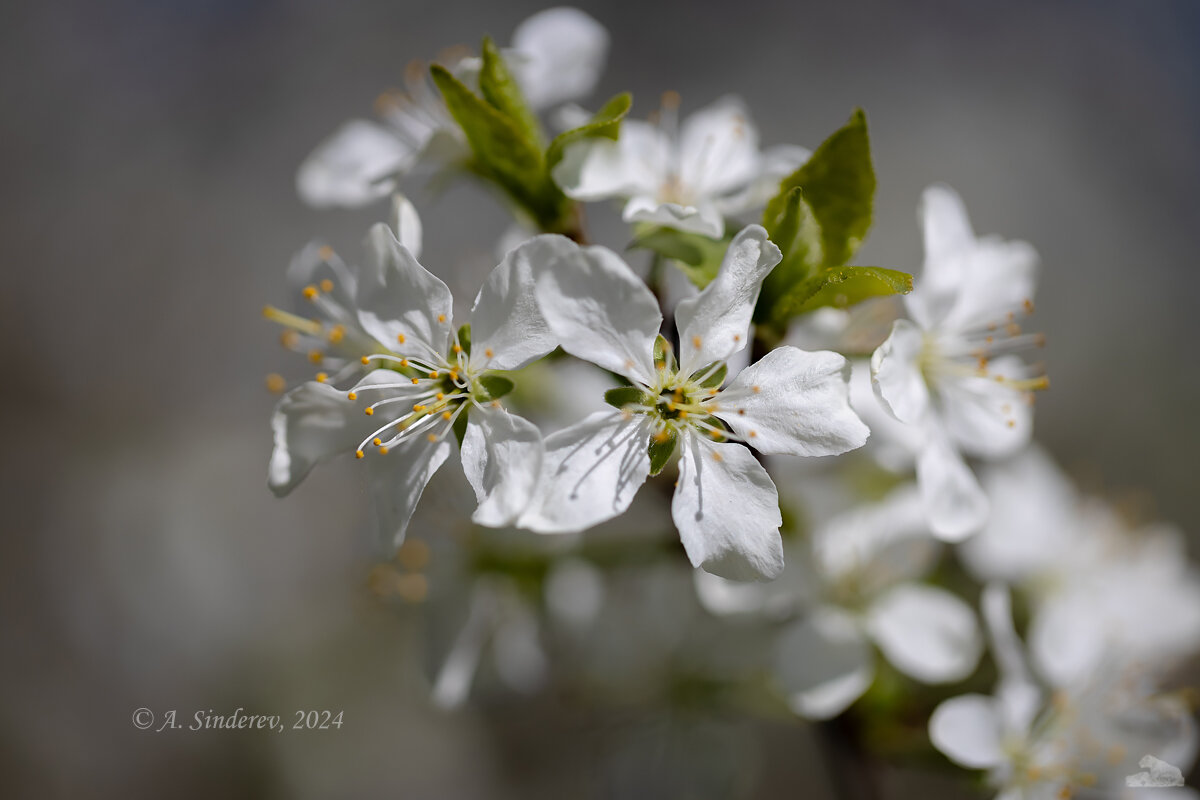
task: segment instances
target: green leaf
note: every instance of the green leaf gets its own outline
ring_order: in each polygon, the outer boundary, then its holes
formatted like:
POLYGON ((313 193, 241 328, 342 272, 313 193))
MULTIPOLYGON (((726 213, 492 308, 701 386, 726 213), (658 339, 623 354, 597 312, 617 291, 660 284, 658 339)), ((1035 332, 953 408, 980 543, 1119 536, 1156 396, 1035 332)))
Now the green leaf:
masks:
POLYGON ((469 322, 460 327, 457 333, 456 338, 458 343, 461 347, 465 355, 469 356, 471 351, 471 328, 469 322))
POLYGON ((776 316, 785 319, 826 306, 844 308, 872 297, 909 293, 912 288, 912 276, 904 272, 876 267, 841 266, 828 269, 796 285, 776 302, 776 316))
POLYGON ((617 408, 623 408, 627 405, 645 404, 653 405, 652 399, 647 397, 641 388, 630 386, 621 386, 606 391, 604 396, 605 402, 617 408))
POLYGON ((869 139, 865 114, 859 108, 852 116, 849 122, 822 143, 807 162, 781 182, 780 191, 767 205, 764 215, 764 227, 780 217, 793 188, 800 187, 820 229, 824 267, 841 266, 849 260, 867 234, 871 221, 876 180, 871 160, 869 139))
POLYGON ((648 452, 650 460, 650 475, 658 475, 667 464, 677 445, 678 437, 675 429, 667 429, 665 438, 660 442, 658 436, 651 436, 648 452))
POLYGON ((630 110, 632 101, 631 95, 627 92, 613 97, 595 114, 587 124, 564 132, 555 137, 548 148, 545 159, 548 169, 552 169, 561 161, 567 146, 587 138, 606 138, 614 140, 618 139, 621 122, 630 110))
POLYGON ((755 322, 770 321, 780 325, 786 323, 786 315, 777 314, 778 304, 792 289, 821 270, 824 258, 819 226, 811 209, 805 201, 801 187, 794 187, 788 191, 782 208, 777 216, 764 222, 769 238, 780 247, 783 257, 780 263, 769 273, 764 281, 755 310, 755 322))
POLYGON ((442 94, 450 113, 462 129, 474 156, 473 169, 482 176, 494 182, 545 231, 560 231, 567 227, 572 205, 549 178, 541 148, 511 117, 475 94, 441 65, 432 65, 431 70, 432 79, 442 94))
POLYGON ((501 54, 490 37, 484 37, 482 47, 482 65, 479 78, 480 90, 484 98, 494 107, 514 122, 526 139, 541 146, 543 135, 539 121, 529 106, 501 54))
POLYGON ((486 396, 478 398, 485 402, 498 399, 512 391, 515 385, 513 381, 503 376, 492 374, 486 374, 476 380, 481 387, 486 396))
POLYGON ((671 259, 692 283, 702 290, 716 277, 732 237, 715 240, 700 234, 685 232, 666 227, 653 227, 635 239, 629 248, 644 248, 671 259))

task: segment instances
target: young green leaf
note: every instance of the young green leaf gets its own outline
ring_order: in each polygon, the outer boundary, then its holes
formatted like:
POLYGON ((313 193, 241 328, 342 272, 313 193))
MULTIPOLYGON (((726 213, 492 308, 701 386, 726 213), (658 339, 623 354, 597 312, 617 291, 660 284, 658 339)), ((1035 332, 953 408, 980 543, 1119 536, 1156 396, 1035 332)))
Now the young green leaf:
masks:
POLYGON ((905 294, 912 290, 912 276, 899 271, 874 267, 850 266, 829 268, 796 285, 775 303, 774 319, 784 321, 793 316, 827 306, 845 308, 870 298, 895 294, 905 294))
POLYGON ((715 240, 700 234, 685 232, 665 227, 655 227, 640 236, 631 244, 629 248, 644 248, 671 259, 692 283, 702 290, 716 277, 732 237, 715 240))
POLYGON ((678 435, 674 429, 664 430, 665 436, 661 441, 657 436, 651 437, 648 452, 650 460, 650 475, 658 475, 667 464, 677 445, 678 435))
POLYGON ((764 281, 755 310, 755 321, 761 323, 767 321, 786 323, 786 317, 780 318, 776 312, 777 305, 791 290, 821 270, 824 257, 819 226, 811 209, 805 201, 801 187, 793 187, 787 194, 782 210, 775 218, 767 220, 766 226, 770 240, 779 246, 783 254, 781 262, 769 273, 764 281))
POLYGON ((632 99, 630 93, 622 93, 611 98, 600 110, 596 112, 587 124, 564 132, 555 137, 548 148, 545 159, 548 169, 552 169, 562 160, 566 147, 576 142, 589 138, 606 138, 614 140, 618 139, 621 122, 630 110, 632 99))
POLYGON ((482 46, 482 65, 479 78, 480 90, 484 98, 494 107, 514 122, 526 139, 540 147, 543 140, 543 134, 537 118, 529 106, 501 54, 490 37, 485 37, 482 46))

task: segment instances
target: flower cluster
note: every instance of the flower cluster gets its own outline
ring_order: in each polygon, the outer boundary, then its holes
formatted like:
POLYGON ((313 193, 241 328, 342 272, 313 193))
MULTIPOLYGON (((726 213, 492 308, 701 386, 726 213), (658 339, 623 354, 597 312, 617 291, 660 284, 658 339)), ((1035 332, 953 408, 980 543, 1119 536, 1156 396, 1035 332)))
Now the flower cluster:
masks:
POLYGON ((668 91, 650 120, 629 119, 631 96, 617 95, 591 114, 578 105, 597 86, 609 47, 604 27, 579 10, 544 10, 519 25, 507 50, 491 43, 409 71, 406 92, 381 96, 378 122, 351 121, 315 150, 298 171, 299 194, 313 206, 365 206, 391 195, 391 217, 371 227, 355 264, 320 242, 305 246, 288 269, 299 308, 263 312, 283 328, 283 343, 321 370, 284 393, 274 413, 269 487, 286 495, 319 463, 340 455, 361 460, 380 539, 399 559, 372 572, 378 592, 411 601, 458 599, 469 610, 432 684, 439 703, 462 702, 489 648, 505 683, 526 692, 550 680, 659 681, 664 671, 638 671, 620 651, 675 664, 687 652, 689 672, 726 684, 761 683, 782 707, 813 721, 852 713, 881 728, 923 713, 932 745, 960 766, 983 770, 1006 799, 1116 786, 1143 755, 1186 767, 1196 752, 1190 716, 1180 697, 1158 691, 1167 669, 1200 648, 1200 584, 1171 529, 1132 529, 1099 500, 1085 501, 1031 439, 1034 393, 1049 385, 1035 354, 1044 341, 1023 329, 1032 308, 1039 259, 1030 244, 975 234, 960 196, 944 185, 930 186, 919 200, 925 259, 917 273, 852 263, 871 225, 876 180, 862 111, 817 147, 760 147, 758 131, 740 100, 727 96, 680 119, 681 97, 668 91), (428 173, 468 175, 490 187, 512 212, 516 228, 463 319, 446 283, 422 263, 422 222, 400 183, 428 173), (457 523, 422 518, 419 499, 447 463, 459 465, 474 494, 457 523), (584 210, 616 200, 631 243, 622 253, 587 241, 584 210), (696 647, 718 634, 740 642, 745 663, 732 670, 721 646, 696 647), (695 573, 679 581, 677 548, 660 533, 673 528, 695 573), (922 698, 892 718, 897 690, 922 698), (996 689, 980 684, 985 654, 995 666, 996 689), (425 581, 429 548, 439 553, 425 581))

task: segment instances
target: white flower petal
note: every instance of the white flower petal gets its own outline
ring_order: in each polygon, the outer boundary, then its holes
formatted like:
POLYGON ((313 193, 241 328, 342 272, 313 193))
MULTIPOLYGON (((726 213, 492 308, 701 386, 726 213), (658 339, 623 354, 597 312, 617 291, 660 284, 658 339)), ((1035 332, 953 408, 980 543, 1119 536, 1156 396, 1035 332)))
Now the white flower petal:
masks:
POLYGON ((625 418, 620 412, 606 411, 593 414, 581 421, 546 438, 541 480, 535 497, 517 523, 519 527, 543 533, 567 533, 581 531, 621 514, 629 505, 649 474, 648 437, 647 421, 643 417, 625 418))
POLYGON ((679 301, 675 311, 676 321, 680 336, 680 373, 687 375, 714 361, 722 361, 747 346, 749 326, 764 278, 781 259, 781 252, 767 237, 766 229, 751 224, 738 233, 730 243, 716 278, 698 295, 679 301))
POLYGON ((929 722, 929 736, 935 747, 954 762, 967 768, 980 769, 997 767, 1007 762, 1002 748, 1003 732, 993 698, 977 694, 967 694, 951 698, 943 702, 934 710, 929 722))
POLYGON ((513 33, 511 46, 523 56, 516 69, 517 78, 528 101, 534 109, 546 108, 568 100, 579 99, 589 94, 599 80, 605 64, 609 43, 609 34, 601 24, 584 12, 574 8, 558 7, 541 11, 524 20, 513 33))
POLYGON ((841 355, 830 352, 810 353, 786 346, 777 348, 741 372, 734 381, 710 401, 720 410, 713 412, 750 444, 762 453, 804 456, 835 455, 860 447, 867 441, 869 430, 849 405, 849 365, 841 355))
POLYGON ((938 286, 959 283, 961 276, 956 270, 948 275, 938 270, 959 266, 956 260, 974 247, 975 237, 965 205, 957 192, 946 184, 936 184, 930 186, 922 193, 918 213, 922 226, 926 261, 922 279, 938 286))
POLYGON ((740 99, 728 95, 688 116, 684 122, 680 134, 679 182, 697 197, 715 197, 744 187, 760 174, 761 164, 758 149, 758 133, 740 99))
POLYGON ((808 719, 821 720, 837 716, 862 695, 870 685, 874 676, 874 666, 869 645, 858 629, 853 618, 844 612, 830 608, 821 608, 782 632, 777 640, 773 671, 776 679, 789 696, 789 704, 795 713, 808 719))
POLYGON ((586 138, 567 147, 560 162, 552 171, 553 178, 568 196, 581 201, 594 201, 640 194, 656 196, 665 176, 664 171, 669 161, 671 144, 665 134, 655 126, 642 121, 623 121, 618 141, 597 137, 586 138))
POLYGON ((508 253, 497 267, 493 269, 478 295, 471 313, 471 364, 498 370, 513 370, 520 369, 547 354, 558 345, 558 341, 541 311, 534 290, 538 276, 562 259, 580 260, 579 247, 565 236, 543 235, 529 239, 508 253))
POLYGON ((940 551, 940 543, 931 536, 923 505, 915 486, 908 484, 895 489, 880 502, 856 505, 818 525, 812 534, 812 551, 814 564, 824 579, 830 582, 852 582, 866 597, 900 581, 922 577, 933 566, 940 551))
MULTIPOLYGON (((982 457, 995 459, 1010 455, 1025 446, 1030 440, 1032 432, 1032 408, 1025 394, 990 377, 969 376, 941 381, 938 389, 942 404, 941 408, 943 424, 952 438, 965 452, 982 457)), ((1020 358, 1012 356, 992 362, 988 369, 993 375, 1008 376, 1019 374, 1022 368, 1020 358)))
POLYGON ((477 524, 492 527, 510 526, 530 503, 540 477, 543 455, 542 439, 537 427, 521 417, 510 413, 504 409, 485 405, 470 410, 461 450, 464 473, 475 492, 478 506, 471 519, 477 524))
POLYGON ((393 550, 403 543, 410 519, 428 482, 450 455, 453 446, 449 439, 452 435, 448 425, 429 429, 430 433, 411 436, 391 447, 386 455, 368 454, 367 464, 369 477, 369 486, 379 539, 386 549, 393 550), (429 436, 434 436, 435 441, 430 441, 429 436))
POLYGON ((388 195, 396 187, 393 175, 410 167, 416 154, 383 126, 364 120, 352 120, 346 123, 312 152, 300 166, 296 177, 297 190, 304 202, 315 207, 343 206, 348 207, 361 206, 388 195))
POLYGON ((867 630, 882 652, 895 667, 909 676, 926 683, 939 683, 960 680, 973 672, 982 652, 982 641, 975 614, 963 600, 948 591, 921 584, 907 583, 895 586, 873 602, 867 614, 867 630))
POLYGON ((777 491, 767 472, 746 448, 738 444, 712 442, 706 437, 686 433, 680 437, 679 477, 672 503, 672 515, 685 549, 693 565, 719 576, 736 580, 767 580, 775 578, 783 569, 782 541, 778 529, 781 523, 777 491))
POLYGON ((391 211, 389 221, 393 231, 400 244, 409 250, 413 257, 419 259, 422 251, 423 237, 423 230, 421 220, 415 208, 405 195, 396 192, 392 197, 391 211))
POLYGON ((765 149, 760 157, 758 173, 745 189, 732 194, 724 195, 716 200, 716 205, 723 215, 733 216, 755 209, 761 209, 772 197, 778 193, 781 181, 805 163, 811 155, 811 151, 802 147, 790 145, 781 145, 765 149))
POLYGON ((660 202, 656 197, 649 195, 636 195, 628 201, 622 212, 622 219, 627 222, 638 222, 658 225, 718 239, 724 232, 724 222, 722 214, 714 204, 697 200, 696 205, 682 205, 671 202, 660 202))
POLYGON ((986 237, 977 241, 967 260, 964 278, 941 322, 942 327, 958 330, 981 327, 987 324, 1004 325, 1007 321, 1007 313, 1019 309, 1034 297, 1039 258, 1033 247, 1026 242, 1003 240, 997 237, 986 237))
MULTIPOLYGON (((356 301, 362 327, 380 342, 396 350, 399 335, 425 344, 440 356, 444 354, 452 328, 452 297, 448 286, 422 266, 407 248, 400 244, 394 232, 385 224, 378 223, 370 229, 366 242, 367 258, 365 267, 360 275, 356 301)), ((418 356, 429 357, 429 353, 417 351, 418 356)), ((413 352, 413 349, 401 348, 401 352, 413 352)))
POLYGON ((931 528, 940 539, 955 542, 961 541, 985 526, 989 513, 990 503, 970 468, 956 451, 947 443, 939 432, 930 431, 928 441, 917 457, 916 467, 918 482, 926 507, 931 528))
POLYGON ((924 344, 924 335, 920 328, 906 320, 896 320, 890 335, 873 353, 871 359, 872 384, 876 394, 883 404, 898 420, 913 425, 921 420, 929 408, 929 391, 920 367, 920 359, 924 344))
POLYGON ((542 312, 554 334, 568 353, 647 385, 654 384, 656 371, 653 361, 653 346, 662 322, 662 316, 653 294, 620 257, 606 248, 595 246, 578 249, 573 257, 556 259, 552 268, 544 272, 537 282, 536 293, 542 312))
POLYGON ((1054 686, 1062 687, 1075 685, 1086 678, 1101 662, 1104 656, 1108 634, 1105 623, 1109 621, 1105 614, 1096 614, 1097 599, 1091 593, 1067 591, 1051 596, 1035 612, 1029 628, 1028 639, 1031 658, 1039 673, 1054 686))

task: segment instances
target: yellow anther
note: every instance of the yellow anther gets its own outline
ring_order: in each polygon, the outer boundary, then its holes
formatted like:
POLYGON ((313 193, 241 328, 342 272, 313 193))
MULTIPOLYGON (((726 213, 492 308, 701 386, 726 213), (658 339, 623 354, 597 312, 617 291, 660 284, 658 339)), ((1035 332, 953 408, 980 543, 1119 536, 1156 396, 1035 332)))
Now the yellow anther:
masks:
POLYGON ((334 255, 333 249, 327 245, 319 247, 318 254, 319 258, 326 261, 330 260, 334 255))
POLYGON ((373 444, 378 447, 382 444, 382 441, 380 437, 375 437, 373 440, 373 444))
POLYGON ((752 430, 751 429, 748 433, 748 438, 753 438, 757 437, 757 435, 756 431, 752 430))
POLYGON ((436 399, 439 401, 444 400, 445 396, 443 392, 438 392, 436 395, 436 399))
POLYGON ((491 358, 494 356, 494 352, 491 348, 487 348, 486 350, 485 348, 485 355, 487 358, 491 358))
POLYGON ((1021 328, 1016 322, 1010 323, 1006 326, 1006 333, 1011 337, 1015 337, 1021 333, 1021 328))
POLYGON ((369 364, 371 359, 367 356, 363 355, 360 359, 361 364, 365 366, 369 364))
POLYGON ((449 410, 442 412, 442 418, 447 421, 451 419, 453 415, 449 410))
POLYGON ((385 455, 389 452, 389 448, 386 446, 378 446, 378 453, 381 455, 385 455))
POLYGON ((325 383, 328 379, 327 373, 323 372, 318 372, 315 377, 315 380, 319 383, 325 383))
POLYGON ((452 347, 452 351, 457 354, 457 353, 461 353, 463 348, 458 343, 454 343, 452 347))
POLYGON ((428 580, 424 574, 412 573, 398 576, 395 582, 395 594, 408 603, 421 603, 426 599, 428 592, 428 580))
POLYGON ((266 376, 266 385, 268 390, 273 393, 280 393, 284 391, 286 387, 286 381, 280 374, 273 373, 266 376))
POLYGON ((761 387, 757 385, 756 385, 752 387, 752 391, 757 394, 761 392, 761 387))
POLYGON ((432 443, 438 442, 438 435, 431 433, 427 435, 427 440, 432 443))
POLYGON ((352 401, 358 400, 358 396, 356 392, 351 391, 347 393, 347 398, 352 401))
POLYGON ((427 566, 431 555, 429 546, 423 541, 419 539, 408 539, 397 551, 395 559, 400 565, 406 569, 414 571, 420 570, 427 566))
POLYGON ((1055 796, 1060 800, 1069 800, 1073 795, 1073 788, 1068 784, 1061 787, 1055 796))
POLYGON ((396 337, 397 341, 401 344, 405 343, 406 338, 404 333, 398 333, 396 337))
POLYGON ((660 444, 664 443, 669 440, 670 436, 669 431, 663 430, 655 434, 653 438, 655 442, 660 444))
POLYGON ((345 338, 345 327, 339 324, 331 328, 328 334, 328 338, 331 343, 336 344, 340 343, 345 338))
POLYGON ((723 456, 718 452, 713 452, 712 455, 714 461, 719 462, 723 461, 723 456))
POLYGON ((286 349, 296 349, 299 342, 299 335, 293 330, 283 330, 280 335, 280 342, 286 349))
POLYGON ((680 412, 679 410, 679 418, 682 419, 687 418, 689 414, 689 412, 685 410, 681 410, 680 412))
POLYGON ((308 285, 303 290, 303 296, 309 300, 314 300, 319 295, 319 291, 316 286, 308 285))
POLYGON ((319 364, 322 361, 323 355, 320 350, 313 350, 309 351, 308 357, 311 362, 315 364, 319 364))
POLYGON ((438 377, 439 373, 436 371, 432 371, 428 374, 430 379, 435 379, 438 377))
POLYGON ((499 400, 492 400, 490 404, 492 408, 497 409, 503 408, 499 400))
POLYGON ((985 337, 985 343, 989 344, 989 345, 994 343, 994 337, 989 335, 989 336, 985 337))
POLYGON ((445 314, 439 314, 437 319, 439 323, 445 323, 447 318, 445 314))
POLYGON ((356 458, 361 459, 365 456, 364 452, 360 449, 355 452, 356 458))
POLYGON ((410 365, 408 359, 402 358, 398 364, 403 368, 408 368, 410 365))
POLYGON ((368 416, 372 416, 374 413, 374 409, 371 407, 366 407, 364 410, 364 414, 368 416))
POLYGON ((1023 302, 1023 307, 1027 314, 1032 314, 1034 311, 1034 305, 1031 299, 1025 299, 1023 302))
POLYGON ((742 409, 738 409, 737 413, 744 416, 745 414, 745 410, 744 408, 742 409))
POLYGON ((418 385, 419 383, 419 379, 415 377, 411 379, 411 383, 414 385, 418 385))
POLYGON ((448 373, 452 381, 457 381, 459 377, 458 372, 454 370, 452 370, 448 373))
POLYGON ((692 339, 692 343, 694 348, 699 349, 702 344, 702 340, 700 336, 694 336, 692 339))
POLYGON ((664 109, 671 110, 677 109, 681 103, 681 96, 677 91, 671 90, 663 92, 661 99, 661 104, 664 109))
POLYGON ((1012 419, 1007 419, 1006 422, 1007 427, 1011 428, 1015 428, 1016 424, 1016 421, 1012 419))
POLYGON ((322 292, 328 293, 332 291, 334 287, 333 281, 329 279, 323 279, 320 283, 320 288, 322 292))
POLYGON ((419 413, 425 411, 426 406, 422 404, 415 404, 413 407, 413 411, 419 413))

